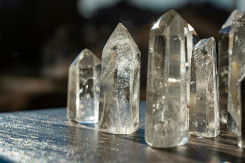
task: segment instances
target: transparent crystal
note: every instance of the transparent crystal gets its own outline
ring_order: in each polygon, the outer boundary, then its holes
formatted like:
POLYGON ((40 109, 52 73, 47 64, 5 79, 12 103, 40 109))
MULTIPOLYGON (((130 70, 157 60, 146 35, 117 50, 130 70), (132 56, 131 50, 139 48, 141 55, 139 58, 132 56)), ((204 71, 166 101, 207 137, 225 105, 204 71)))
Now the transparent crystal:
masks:
POLYGON ((239 109, 238 113, 239 121, 238 119, 239 124, 238 131, 238 146, 241 148, 245 148, 245 74, 243 74, 241 78, 240 78, 238 82, 239 82, 239 86, 238 99, 238 111, 239 109))
POLYGON ((100 77, 101 63, 99 59, 88 49, 84 49, 77 57, 69 67, 68 88, 67 114, 67 119, 81 123, 97 123, 98 121, 99 98, 100 77))
POLYGON ((141 56, 137 46, 126 28, 120 23, 116 28, 110 37, 105 46, 102 53, 102 65, 101 80, 100 95, 99 118, 99 131, 116 134, 130 134, 137 130, 139 125, 139 112, 140 90, 140 58, 141 56))
POLYGON ((187 106, 187 100, 188 96, 187 91, 189 89, 186 85, 190 79, 187 67, 190 66, 190 60, 192 51, 193 41, 196 34, 193 28, 186 22, 182 18, 178 13, 173 10, 170 10, 160 17, 151 29, 150 34, 149 46, 148 65, 147 84, 146 113, 145 134, 145 138, 148 145, 159 148, 170 147, 185 144, 188 139, 188 132, 189 114, 187 106))
MULTIPOLYGON (((229 51, 229 43, 231 39, 232 44, 230 45, 232 49, 233 43, 233 38, 234 32, 233 27, 231 31, 231 27, 234 22, 234 21, 238 19, 240 15, 239 11, 235 10, 234 10, 224 24, 219 32, 218 53, 218 72, 219 92, 219 103, 220 115, 220 119, 221 123, 226 124, 227 122, 227 118, 228 98, 228 71, 229 51)), ((232 50, 231 48, 230 53, 232 50)))
POLYGON ((220 130, 219 121, 218 96, 217 81, 217 72, 215 42, 214 38, 207 38, 209 39, 204 39, 200 41, 193 48, 191 75, 190 96, 190 113, 189 132, 194 135, 202 137, 215 137, 219 134, 220 130))
POLYGON ((197 44, 200 39, 199 38, 193 27, 185 21, 184 22, 184 31, 185 43, 185 47, 187 55, 187 61, 186 65, 187 71, 186 77, 187 83, 186 82, 187 92, 187 105, 189 108, 190 92, 190 85, 191 69, 191 62, 192 52, 193 46, 197 44))
POLYGON ((228 129, 229 129, 235 133, 238 134, 238 125, 239 121, 238 112, 239 112, 238 107, 238 92, 239 94, 238 80, 244 72, 245 70, 245 60, 244 56, 245 42, 245 15, 243 12, 243 14, 234 24, 234 31, 233 48, 231 57, 229 77, 229 83, 228 87, 229 91, 228 98, 228 116, 227 125, 228 129))

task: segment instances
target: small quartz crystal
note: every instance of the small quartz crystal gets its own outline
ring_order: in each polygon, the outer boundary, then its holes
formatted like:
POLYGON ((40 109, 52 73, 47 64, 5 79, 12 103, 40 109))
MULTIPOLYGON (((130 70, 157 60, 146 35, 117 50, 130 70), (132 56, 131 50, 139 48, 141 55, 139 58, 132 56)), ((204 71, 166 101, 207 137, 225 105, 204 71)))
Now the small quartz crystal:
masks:
POLYGON ((230 65, 229 80, 228 93, 229 91, 228 98, 228 114, 227 125, 228 129, 229 129, 235 133, 238 134, 238 126, 239 120, 238 113, 239 115, 238 102, 238 96, 239 92, 238 85, 238 79, 244 74, 245 70, 245 59, 244 55, 245 43, 245 14, 243 13, 234 24, 234 33, 233 46, 230 65))
POLYGON ((220 120, 222 124, 226 124, 227 122, 227 117, 228 99, 228 78, 229 53, 231 56, 232 52, 233 43, 234 27, 234 21, 238 19, 240 15, 239 11, 235 10, 231 13, 231 14, 227 20, 223 25, 219 32, 218 52, 218 68, 219 94, 219 98, 220 120))
POLYGON ((215 42, 214 38, 207 38, 209 39, 204 39, 200 41, 193 48, 191 75, 190 96, 190 115, 189 132, 194 135, 202 137, 215 137, 219 134, 220 130, 219 121, 218 96, 217 83, 217 72, 215 42))
POLYGON ((157 148, 166 148, 181 145, 186 143, 188 139, 189 116, 188 107, 189 91, 190 87, 188 87, 190 77, 190 62, 194 41, 197 36, 195 31, 175 10, 170 10, 160 17, 156 23, 152 27, 150 32, 149 45, 148 65, 147 82, 146 112, 145 133, 145 139, 148 145, 157 148))
POLYGON ((67 113, 67 118, 70 120, 81 123, 97 123, 98 121, 99 98, 100 76, 101 66, 101 62, 89 49, 84 49, 77 57, 69 67, 68 86, 68 90, 67 113))
POLYGON ((102 54, 102 65, 101 78, 100 95, 99 116, 99 120, 98 125, 99 131, 116 134, 130 134, 134 132, 138 129, 139 123, 139 111, 140 89, 140 58, 141 56, 137 46, 126 28, 120 23, 111 35, 104 48, 102 54))

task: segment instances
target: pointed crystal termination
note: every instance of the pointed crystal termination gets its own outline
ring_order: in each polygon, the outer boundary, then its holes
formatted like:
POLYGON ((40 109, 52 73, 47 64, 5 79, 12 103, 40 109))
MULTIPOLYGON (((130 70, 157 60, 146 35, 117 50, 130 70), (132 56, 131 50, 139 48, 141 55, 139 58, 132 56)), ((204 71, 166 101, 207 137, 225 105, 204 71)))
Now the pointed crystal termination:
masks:
POLYGON ((227 122, 227 118, 228 98, 228 76, 229 51, 230 51, 231 54, 233 44, 234 26, 234 21, 238 19, 240 15, 239 11, 235 10, 234 10, 224 24, 219 32, 219 36, 218 49, 219 49, 218 54, 218 70, 219 94, 219 98, 220 120, 221 124, 226 124, 227 122), (231 42, 230 48, 232 48, 229 50, 229 42, 231 42))
POLYGON ((238 125, 239 121, 238 112, 239 112, 238 107, 238 95, 239 91, 238 86, 238 80, 244 72, 245 70, 245 59, 244 55, 245 43, 245 14, 243 13, 241 17, 234 23, 234 33, 233 48, 231 58, 230 66, 228 92, 229 92, 228 97, 228 114, 227 125, 228 129, 229 129, 235 133, 238 134, 238 125))
POLYGON ((186 143, 188 139, 188 122, 189 114, 187 106, 187 97, 188 97, 186 84, 190 78, 186 65, 190 66, 190 62, 192 51, 193 41, 196 34, 193 28, 186 22, 182 18, 178 13, 173 10, 170 10, 159 18, 157 22, 152 26, 150 33, 149 47, 148 64, 147 85, 146 112, 145 135, 146 142, 150 146, 158 148, 166 148, 181 145, 186 143))
POLYGON ((217 79, 217 72, 215 42, 214 38, 202 39, 198 44, 193 47, 192 64, 191 72, 190 99, 190 112, 189 131, 191 134, 202 137, 217 137, 220 131, 219 120, 218 98, 217 79))
POLYGON ((116 134, 130 134, 134 132, 138 129, 139 123, 139 117, 140 77, 140 58, 141 56, 137 46, 126 28, 120 23, 116 28, 110 37, 105 46, 102 53, 102 65, 101 80, 100 95, 99 116, 99 120, 98 125, 99 131, 116 134))
POLYGON ((98 123, 99 98, 99 94, 100 80, 101 62, 90 50, 86 49, 81 52, 69 67, 68 88, 67 114, 67 118, 70 120, 81 123, 98 123))
POLYGON ((238 146, 241 148, 245 148, 245 74, 240 78, 239 83, 239 92, 238 96, 239 97, 238 99, 239 101, 238 106, 239 114, 238 118, 239 117, 238 138, 238 146))

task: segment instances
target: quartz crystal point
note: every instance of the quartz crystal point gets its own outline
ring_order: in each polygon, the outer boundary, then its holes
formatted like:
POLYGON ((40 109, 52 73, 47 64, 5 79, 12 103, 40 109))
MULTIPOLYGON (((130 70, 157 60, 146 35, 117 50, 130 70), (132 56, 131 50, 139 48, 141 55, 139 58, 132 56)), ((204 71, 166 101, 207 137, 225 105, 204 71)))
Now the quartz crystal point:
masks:
POLYGON ((238 146, 241 148, 245 148, 245 74, 244 74, 239 81, 239 91, 238 98, 239 96, 238 100, 239 104, 238 102, 238 111, 239 109, 238 115, 239 119, 238 136, 238 146))
POLYGON ((160 17, 158 21, 152 26, 150 33, 149 47, 148 64, 147 85, 146 112, 145 135, 146 142, 150 146, 158 148, 166 148, 181 145, 186 143, 188 139, 188 132, 189 114, 187 106, 187 100, 188 96, 187 91, 189 88, 185 86, 189 81, 187 66, 190 66, 190 62, 192 51, 193 41, 196 34, 193 28, 186 22, 182 18, 178 13, 173 10, 170 10, 160 17))
POLYGON ((227 122, 227 117, 228 99, 228 75, 229 52, 231 55, 233 43, 234 28, 234 24, 233 26, 231 25, 235 23, 233 22, 238 19, 240 15, 239 11, 236 10, 235 9, 224 24, 219 32, 219 36, 218 49, 219 49, 218 54, 218 68, 219 96, 219 102, 220 116, 220 120, 222 124, 226 124, 227 122), (230 47, 229 42, 231 42, 231 43, 230 47), (229 51, 229 46, 231 49, 229 51))
POLYGON ((130 134, 134 132, 138 129, 139 123, 139 111, 140 89, 140 58, 141 56, 137 46, 126 28, 120 23, 116 28, 110 37, 105 46, 102 53, 102 62, 101 81, 100 94, 99 117, 99 121, 98 123, 99 131, 116 134, 130 134))
POLYGON ((219 121, 218 96, 217 83, 217 68, 216 61, 215 42, 214 38, 202 39, 198 44, 193 47, 191 74, 190 97, 190 115, 189 132, 194 135, 202 137, 215 137, 219 134, 220 130, 219 121))
POLYGON ((68 91, 67 114, 67 118, 70 120, 81 123, 98 123, 99 98, 99 94, 100 80, 101 62, 90 50, 86 49, 81 52, 69 67, 68 87, 68 91))
POLYGON ((239 121, 238 114, 239 110, 238 109, 238 95, 239 91, 238 86, 238 80, 245 71, 245 55, 244 51, 245 47, 245 15, 243 12, 243 14, 234 24, 234 33, 233 48, 231 57, 230 68, 229 83, 228 90, 229 88, 228 101, 228 114, 227 125, 228 129, 229 129, 235 133, 238 134, 238 125, 239 121))

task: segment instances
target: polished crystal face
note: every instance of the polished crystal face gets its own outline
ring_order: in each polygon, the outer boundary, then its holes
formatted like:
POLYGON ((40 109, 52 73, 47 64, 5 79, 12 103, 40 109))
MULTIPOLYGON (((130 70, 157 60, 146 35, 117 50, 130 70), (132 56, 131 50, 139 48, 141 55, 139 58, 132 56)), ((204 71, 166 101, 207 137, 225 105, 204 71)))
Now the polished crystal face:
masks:
POLYGON ((70 66, 69 70, 68 85, 68 93, 67 112, 67 116, 70 120, 82 123, 97 123, 98 121, 99 98, 100 77, 101 65, 100 61, 92 52, 86 49, 80 53, 70 66))
POLYGON ((160 17, 150 30, 148 64, 147 85, 146 113, 145 134, 145 138, 148 145, 159 148, 170 147, 185 144, 188 138, 188 121, 189 114, 187 106, 189 97, 188 91, 190 88, 185 84, 189 84, 190 74, 192 47, 197 37, 195 31, 189 24, 185 22, 179 14, 173 10, 170 10, 160 17))
POLYGON ((239 121, 238 112, 239 112, 238 105, 239 101, 238 100, 238 95, 239 91, 238 84, 238 80, 242 75, 244 73, 245 67, 244 48, 245 50, 245 15, 243 14, 234 24, 234 31, 233 46, 232 53, 230 57, 231 58, 229 74, 229 85, 228 90, 229 88, 228 101, 228 114, 227 127, 232 131, 237 134, 238 134, 238 125, 239 121))
POLYGON ((130 134, 137 130, 139 125, 139 112, 140 90, 140 58, 141 56, 137 46, 126 28, 122 24, 118 24, 118 25, 110 37, 105 46, 102 53, 102 65, 101 80, 100 95, 99 118, 99 131, 116 134, 130 134))
POLYGON ((204 39, 194 46, 193 50, 192 61, 191 75, 190 96, 190 115, 189 132, 194 135, 202 137, 215 137, 219 134, 220 130, 219 121, 218 96, 217 83, 217 72, 216 57, 215 42, 214 38, 207 38, 209 39, 204 39))
POLYGON ((228 99, 228 85, 229 55, 229 51, 231 55, 233 45, 234 25, 234 21, 238 19, 240 15, 239 11, 235 10, 234 10, 229 17, 222 27, 219 32, 218 52, 218 71, 219 99, 220 118, 220 122, 223 124, 227 124, 227 117, 228 99), (229 44, 231 44, 230 47, 232 49, 229 49, 229 44))

